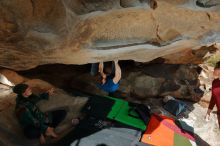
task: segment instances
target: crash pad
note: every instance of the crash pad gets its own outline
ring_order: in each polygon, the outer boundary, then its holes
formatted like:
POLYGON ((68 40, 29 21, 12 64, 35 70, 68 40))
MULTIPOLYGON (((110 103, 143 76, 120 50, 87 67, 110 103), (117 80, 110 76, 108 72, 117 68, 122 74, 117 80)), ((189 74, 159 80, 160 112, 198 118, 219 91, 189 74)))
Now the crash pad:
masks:
POLYGON ((88 101, 83 108, 81 112, 86 113, 86 115, 75 128, 76 129, 72 130, 66 135, 54 144, 52 146, 59 146, 80 145, 84 146, 90 140, 90 146, 94 145, 105 144, 104 142, 108 142, 119 146, 130 144, 134 140, 136 136, 139 136, 137 142, 138 142, 141 136, 140 133, 146 129, 146 125, 144 125, 143 121, 140 119, 135 111, 130 112, 130 115, 128 112, 130 108, 128 102, 124 100, 112 97, 108 97, 96 96, 90 95, 88 101), (106 137, 110 141, 103 141, 106 137), (112 129, 113 127, 118 129, 112 129), (95 138, 95 140, 92 139, 95 138))
POLYGON ((114 119, 118 114, 120 110, 126 102, 127 101, 125 101, 121 99, 119 99, 115 98, 108 96, 105 97, 115 101, 114 105, 113 105, 111 110, 108 114, 107 117, 110 119, 114 119))
POLYGON ((148 126, 147 129, 143 135, 141 139, 141 142, 148 144, 151 144, 157 146, 192 146, 195 142, 195 140, 194 135, 185 131, 179 127, 175 124, 175 120, 171 118, 165 116, 161 116, 153 114, 151 118, 148 126))
POLYGON ((96 146, 100 145, 113 146, 129 146, 133 144, 137 143, 141 136, 141 132, 133 129, 121 128, 106 128, 108 129, 103 129, 87 137, 73 141, 74 142, 70 145, 73 146, 96 146))
POLYGON ((108 96, 107 97, 93 96, 89 98, 89 99, 82 111, 83 112, 87 114, 88 116, 92 116, 97 118, 102 119, 108 118, 129 126, 140 129, 144 131, 146 129, 146 125, 143 121, 135 111, 128 111, 132 108, 131 107, 127 101, 120 99, 108 96))
POLYGON ((83 108, 81 112, 87 114, 87 116, 95 117, 100 119, 104 119, 107 118, 108 113, 112 110, 112 106, 114 105, 115 101, 115 100, 109 98, 98 96, 90 96, 87 102, 83 108))
POLYGON ((103 120, 93 117, 87 117, 80 121, 80 122, 77 126, 62 138, 54 144, 52 145, 55 146, 70 146, 70 144, 74 141, 79 140, 83 138, 93 134, 103 129, 111 127, 112 123, 111 123, 108 121, 103 120))
POLYGON ((130 111, 131 107, 128 102, 120 99, 116 99, 112 97, 107 97, 116 101, 112 108, 112 109, 109 113, 107 117, 110 119, 117 121, 130 126, 143 130, 143 131, 146 130, 146 126, 142 119, 140 119, 139 115, 134 111, 130 111))
POLYGON ((194 133, 194 131, 193 127, 192 127, 185 122, 181 120, 175 120, 175 124, 182 129, 183 129, 188 132, 192 134, 194 133))

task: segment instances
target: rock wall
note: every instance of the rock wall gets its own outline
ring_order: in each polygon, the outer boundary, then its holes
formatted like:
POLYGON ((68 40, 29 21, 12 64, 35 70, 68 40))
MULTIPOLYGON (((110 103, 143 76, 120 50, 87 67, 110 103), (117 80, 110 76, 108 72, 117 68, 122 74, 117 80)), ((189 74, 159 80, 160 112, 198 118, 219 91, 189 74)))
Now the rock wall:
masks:
POLYGON ((206 50, 206 54, 210 51, 208 47, 220 41, 219 35, 220 29, 220 6, 218 1, 206 0, 124 0, 113 0, 109 1, 105 0, 97 1, 99 0, 44 0, 0 0, 0 66, 18 70, 25 70, 43 64, 63 63, 64 64, 83 64, 101 61, 108 61, 116 59, 123 60, 135 60, 141 62, 147 62, 160 57, 171 63, 190 63, 199 63, 204 60, 203 56, 196 56, 196 50, 201 48, 206 50), (180 60, 177 61, 173 60, 173 54, 182 53, 186 55, 179 56, 180 60), (187 56, 189 59, 183 59, 187 56))
MULTIPOLYGON (((135 99, 144 100, 151 97, 158 98, 162 97, 166 95, 171 95, 177 98, 190 100, 191 101, 199 101, 209 90, 213 77, 209 75, 208 79, 200 75, 208 72, 204 72, 200 66, 191 64, 187 65, 171 64, 148 64, 140 63, 129 61, 119 61, 120 65, 122 69, 122 77, 118 91, 117 91, 111 95, 115 97, 124 98, 131 97, 135 99)), ((18 72, 21 74, 30 78, 39 78, 48 82, 56 86, 65 90, 70 91, 77 90, 93 94, 104 95, 108 95, 107 93, 100 90, 96 85, 96 79, 89 74, 90 70, 90 65, 81 66, 67 65, 45 65, 26 71, 18 72)), ((105 66, 106 72, 111 72, 111 64, 109 61, 105 66)), ((206 101, 209 102, 210 95, 206 101)))

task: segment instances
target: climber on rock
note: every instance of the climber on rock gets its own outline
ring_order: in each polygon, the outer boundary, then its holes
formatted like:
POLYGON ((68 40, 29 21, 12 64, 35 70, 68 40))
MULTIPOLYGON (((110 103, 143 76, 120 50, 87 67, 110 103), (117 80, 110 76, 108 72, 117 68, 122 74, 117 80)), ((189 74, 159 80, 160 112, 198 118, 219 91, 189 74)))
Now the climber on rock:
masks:
POLYGON ((36 104, 39 101, 43 99, 48 99, 49 95, 53 94, 53 88, 44 93, 43 93, 38 96, 32 93, 32 89, 26 84, 17 84, 17 85, 13 87, 13 92, 17 94, 15 112, 17 118, 23 129, 25 137, 32 139, 35 138, 40 138, 40 143, 42 144, 46 143, 45 136, 53 137, 51 138, 56 138, 59 136, 55 133, 54 128, 65 118, 66 114, 66 110, 57 110, 49 112, 42 112, 36 104))
POLYGON ((93 75, 96 75, 97 81, 98 82, 97 87, 106 92, 111 93, 115 92, 119 87, 119 82, 121 78, 121 69, 118 63, 118 61, 114 61, 113 63, 112 61, 112 70, 110 74, 105 74, 103 70, 104 70, 104 66, 103 62, 101 62, 98 64, 92 64, 91 73, 93 75), (98 73, 97 72, 101 73, 97 75, 96 74, 98 73))
POLYGON ((212 94, 208 109, 207 113, 205 117, 205 119, 209 120, 211 111, 212 111, 215 105, 216 105, 217 109, 217 114, 219 127, 220 129, 220 60, 216 65, 214 69, 213 75, 217 78, 213 80, 212 85, 212 94))

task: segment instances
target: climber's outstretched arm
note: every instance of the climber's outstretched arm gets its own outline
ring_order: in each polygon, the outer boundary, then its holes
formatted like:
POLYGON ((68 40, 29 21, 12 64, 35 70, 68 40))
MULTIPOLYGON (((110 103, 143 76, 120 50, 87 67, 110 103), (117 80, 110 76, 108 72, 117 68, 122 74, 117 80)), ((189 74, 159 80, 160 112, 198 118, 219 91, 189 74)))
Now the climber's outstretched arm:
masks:
POLYGON ((118 61, 114 61, 115 65, 115 77, 113 78, 113 82, 116 84, 120 81, 121 77, 121 69, 118 63, 118 61))
POLYGON ((104 70, 104 66, 103 62, 100 62, 99 64, 99 68, 98 72, 101 74, 102 78, 106 78, 106 75, 103 70, 104 70))

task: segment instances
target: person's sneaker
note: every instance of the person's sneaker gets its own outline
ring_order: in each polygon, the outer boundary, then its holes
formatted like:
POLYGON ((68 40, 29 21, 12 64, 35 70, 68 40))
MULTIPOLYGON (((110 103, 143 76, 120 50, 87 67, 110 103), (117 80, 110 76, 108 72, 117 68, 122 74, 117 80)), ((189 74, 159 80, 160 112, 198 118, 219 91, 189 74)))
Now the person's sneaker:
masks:
POLYGON ((74 118, 74 120, 73 118, 71 122, 73 126, 80 124, 79 123, 79 119, 78 118, 74 118))

